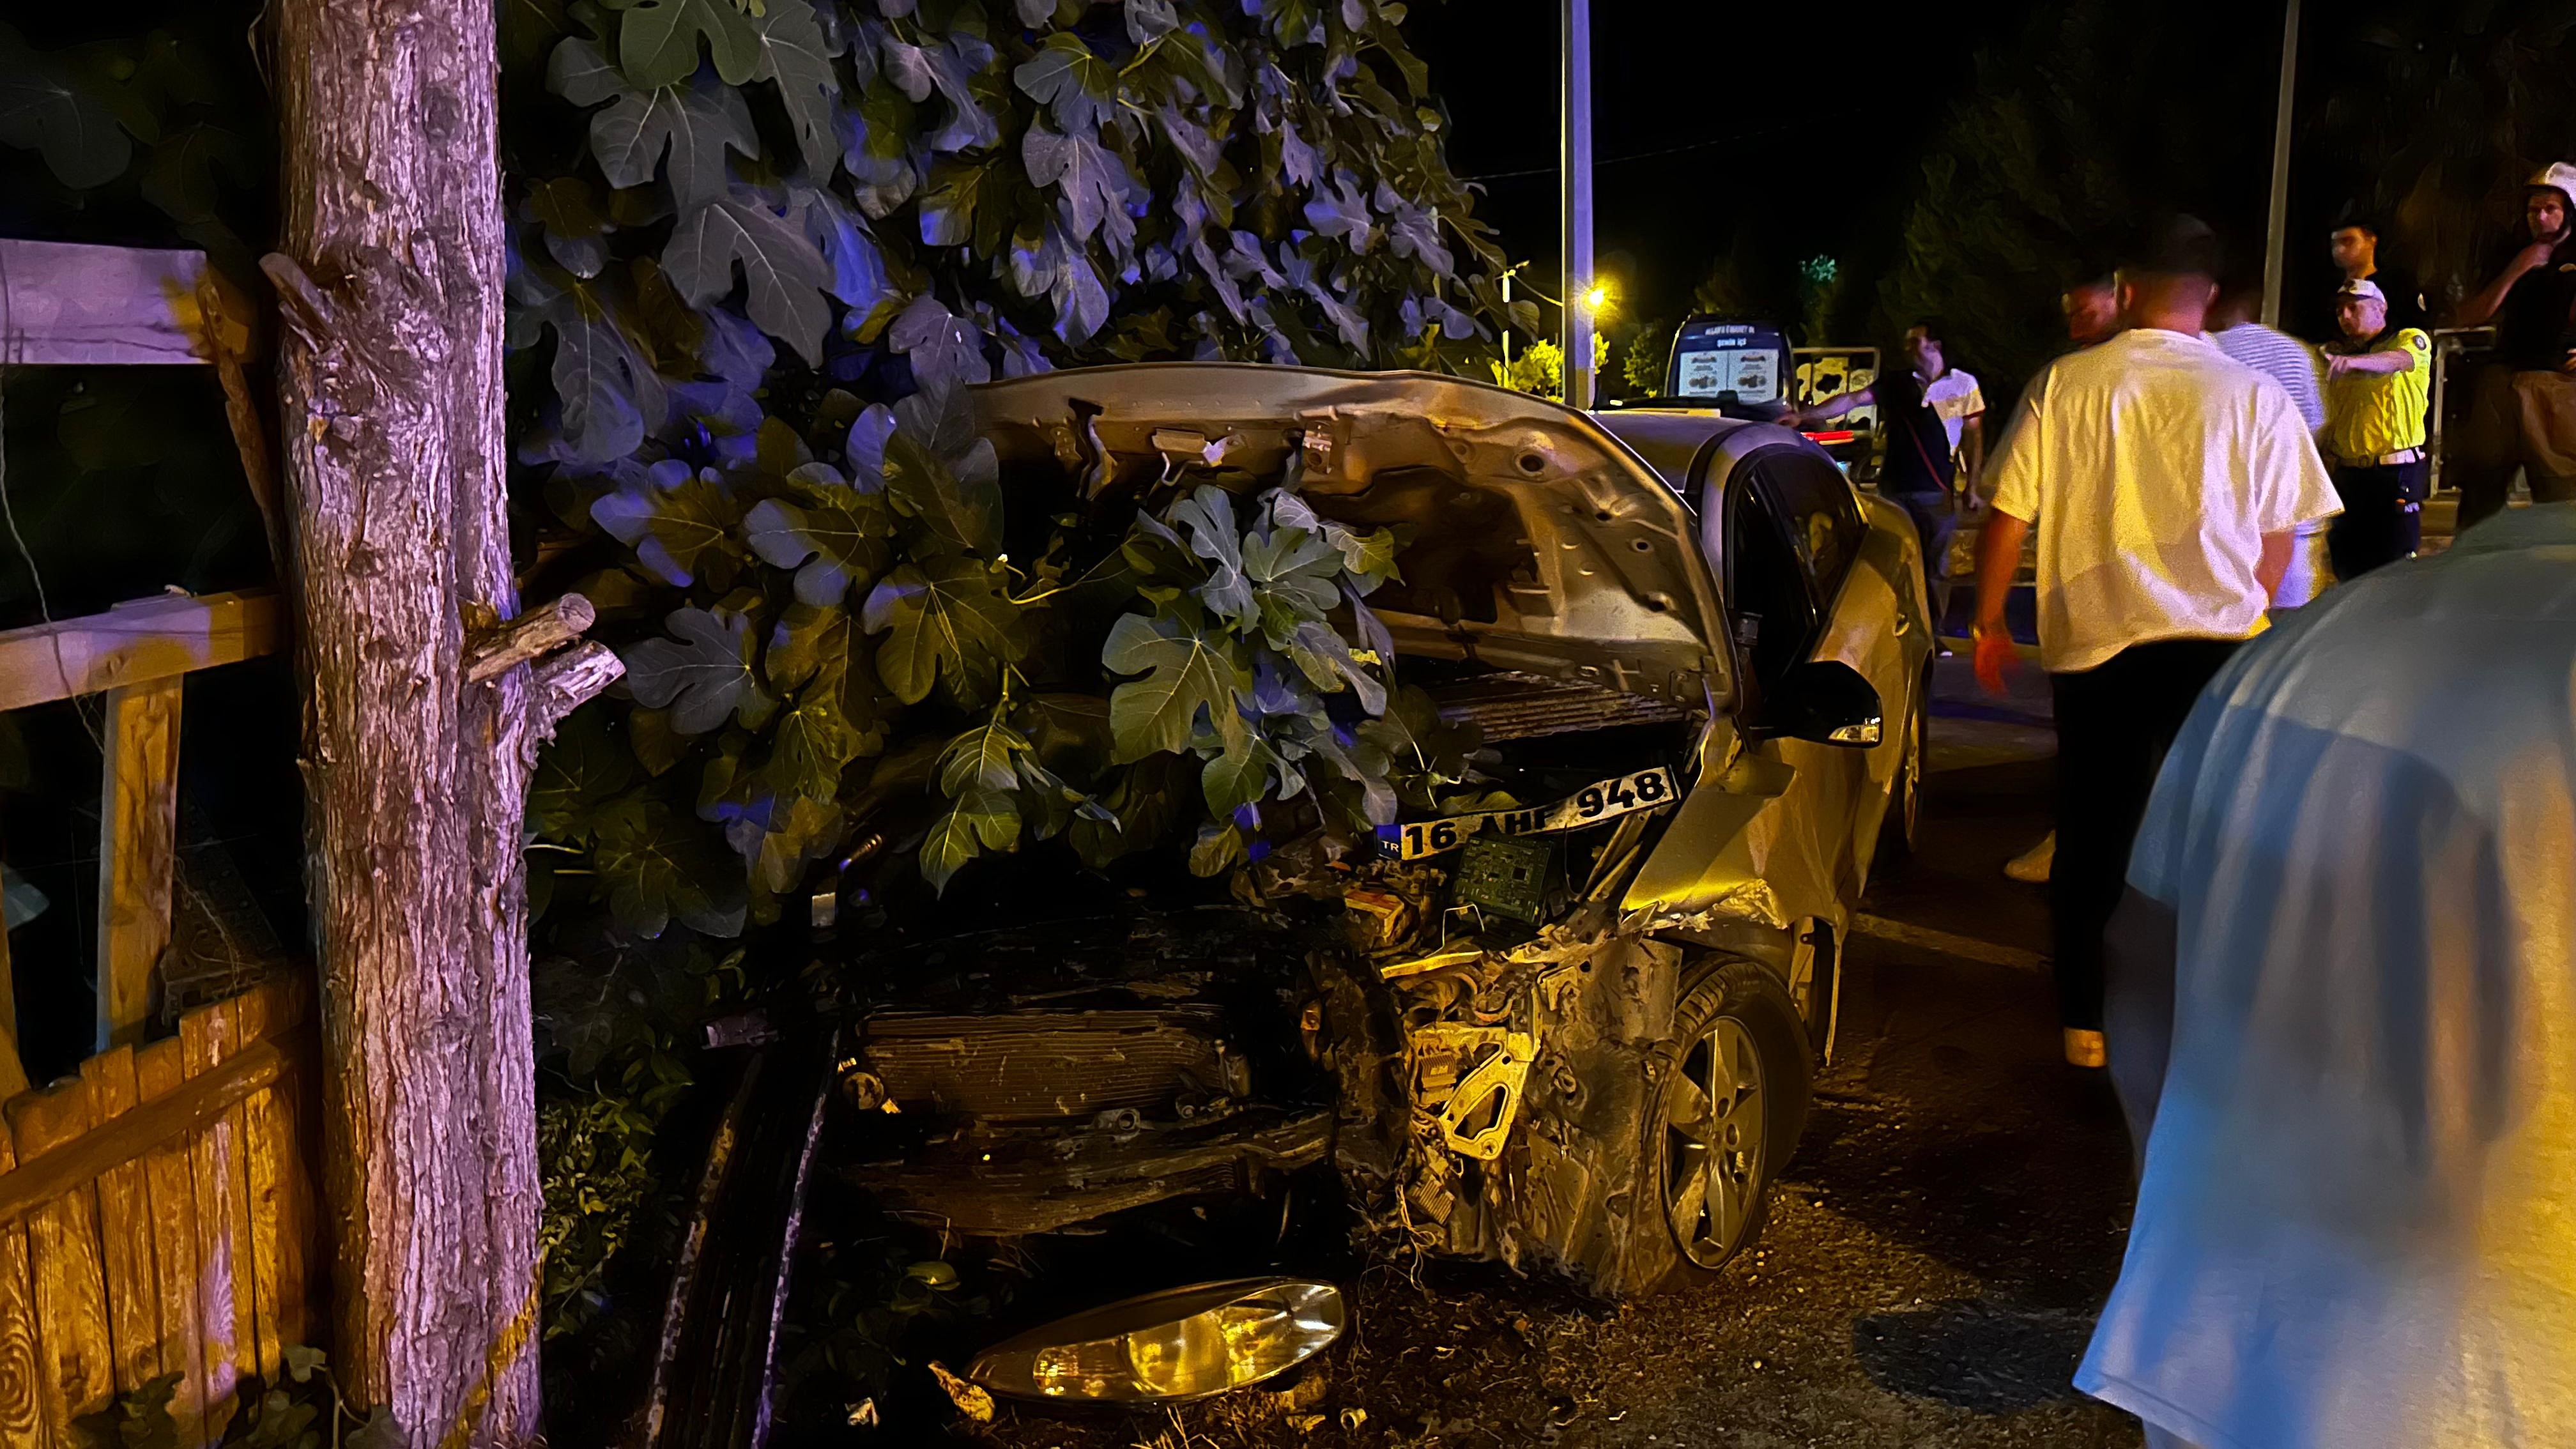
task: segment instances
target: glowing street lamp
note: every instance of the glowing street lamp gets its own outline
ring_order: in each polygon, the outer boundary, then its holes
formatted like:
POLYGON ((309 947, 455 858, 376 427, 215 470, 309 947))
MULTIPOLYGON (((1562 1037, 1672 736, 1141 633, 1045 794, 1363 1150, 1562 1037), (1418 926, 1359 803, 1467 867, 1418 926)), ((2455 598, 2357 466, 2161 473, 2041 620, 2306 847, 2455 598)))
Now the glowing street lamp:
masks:
POLYGON ((1611 302, 1611 294, 1607 285, 1595 284, 1584 291, 1580 300, 1585 311, 1595 316, 1602 314, 1611 302))

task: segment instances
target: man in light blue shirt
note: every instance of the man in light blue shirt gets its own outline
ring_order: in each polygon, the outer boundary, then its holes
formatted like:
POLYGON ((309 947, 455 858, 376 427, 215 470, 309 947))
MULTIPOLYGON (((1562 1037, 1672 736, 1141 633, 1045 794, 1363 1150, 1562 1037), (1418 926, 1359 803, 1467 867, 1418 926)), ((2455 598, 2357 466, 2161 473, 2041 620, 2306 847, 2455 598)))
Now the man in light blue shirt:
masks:
POLYGON ((2240 651, 2203 693, 2166 759, 2128 866, 2128 893, 2109 933, 2108 1062, 2145 1156, 2124 1265, 2075 1384, 2145 1419, 2150 1445, 2237 1449, 2547 1449, 2576 1444, 2576 923, 2576 503, 2516 509, 2467 531, 2442 555, 2387 566, 2331 593, 2240 651))

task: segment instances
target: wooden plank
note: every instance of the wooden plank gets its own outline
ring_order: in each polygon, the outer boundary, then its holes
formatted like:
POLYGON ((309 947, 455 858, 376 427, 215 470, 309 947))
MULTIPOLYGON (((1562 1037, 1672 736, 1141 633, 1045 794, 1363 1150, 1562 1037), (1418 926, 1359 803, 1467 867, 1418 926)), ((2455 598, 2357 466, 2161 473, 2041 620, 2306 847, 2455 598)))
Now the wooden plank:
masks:
POLYGON ((97 982, 97 1049, 103 1053, 116 1046, 139 1044, 153 1018, 153 976, 170 941, 177 852, 178 776, 184 676, 173 676, 107 690, 103 747, 97 982))
POLYGON ((243 1021, 253 1023, 240 1040, 243 1045, 263 1041, 280 1042, 301 1041, 305 1034, 300 1030, 308 1019, 313 982, 300 972, 274 975, 263 980, 239 998, 246 1003, 256 1001, 256 1007, 246 1006, 239 1015, 243 1021))
MULTIPOLYGON (((36 1356, 37 1398, 45 1431, 58 1444, 76 1443, 72 1421, 106 1407, 114 1398, 113 1352, 93 1186, 85 1182, 32 1207, 25 1218, 38 1336, 36 1356)), ((49 1090, 25 1094, 9 1104, 6 1116, 23 1166, 81 1138, 91 1128, 90 1083, 76 1078, 49 1090)))
MULTIPOLYGON (((183 1147, 182 1137, 203 1131, 237 1109, 239 1103, 283 1075, 292 1053, 277 1042, 256 1043, 206 1069, 179 1089, 150 1102, 61 1150, 0 1174, 0 1218, 8 1217, 93 1177, 112 1164, 129 1161, 160 1144, 183 1147)), ((45 1095, 32 1092, 19 1100, 45 1095)))
MULTIPOLYGON (((257 1374, 258 1306, 248 1163, 247 1095, 234 1103, 205 1130, 218 1144, 220 1186, 225 1198, 224 1224, 232 1268, 233 1364, 239 1376, 257 1374)), ((215 1026, 220 1046, 218 1060, 227 1063, 240 1059, 260 1044, 240 1041, 235 1003, 227 1001, 202 1009, 215 1026)))
POLYGON ((208 361, 198 286, 207 265, 203 253, 21 240, 0 240, 0 365, 194 364, 208 361))
MULTIPOLYGON (((207 1402, 198 1289, 198 1261, 190 1140, 183 1134, 155 1145, 141 1157, 150 1203, 153 1242, 160 1279, 159 1306, 163 1372, 180 1374, 171 1408, 182 1446, 194 1446, 204 1441, 203 1423, 207 1402)), ((138 1094, 145 1110, 171 1098, 185 1086, 182 1042, 171 1037, 152 1044, 136 1054, 138 1094)))
POLYGON ((305 1026, 314 984, 300 975, 272 977, 240 1000, 239 1020, 245 1041, 273 1045, 287 1057, 286 1070, 267 1092, 245 1103, 251 1119, 255 1194, 266 1181, 271 1205, 260 1221, 273 1226, 272 1236, 259 1242, 264 1328, 273 1320, 274 1339, 280 1348, 311 1344, 317 1336, 318 1315, 328 1307, 315 1301, 321 1278, 314 1268, 322 1250, 317 1188, 318 1146, 311 1093, 318 1071, 316 1034, 305 1026))
MULTIPOLYGON (((236 1193, 226 1189, 243 1181, 229 1131, 229 1104, 193 1135, 190 1166, 196 1217, 201 1352, 208 1404, 231 1399, 239 1382, 250 1336, 238 1322, 236 1311, 249 1269, 235 1249, 236 1193)), ((223 1066, 230 1035, 230 1013, 217 1007, 193 1011, 180 1018, 180 1038, 186 1070, 192 1081, 216 1075, 223 1066)))
MULTIPOLYGON (((25 1225, 21 1217, 0 1218, 0 1449, 39 1449, 42 1443, 37 1374, 36 1315, 25 1225)), ((10 1132, 0 1123, 0 1174, 16 1166, 10 1132)))
MULTIPOLYGON (((118 1393, 134 1392, 161 1373, 158 1273, 149 1219, 149 1201, 141 1163, 130 1158, 101 1172, 95 1182, 101 1252, 111 1336, 113 1374, 118 1393)), ((81 1078, 90 1091, 93 1132, 136 1108, 139 1093, 134 1049, 122 1046, 81 1063, 81 1078)))
MULTIPOLYGON (((286 1332, 287 1307, 282 1300, 283 1225, 285 1185, 295 1168, 293 1143, 284 1136, 278 1083, 246 1099, 241 1108, 244 1126, 243 1147, 249 1207, 251 1284, 255 1313, 254 1356, 259 1374, 269 1382, 279 1381, 283 1348, 301 1343, 302 1314, 296 1314, 295 1335, 286 1332)), ((235 1040, 246 1043, 261 1041, 276 993, 262 989, 245 994, 228 1004, 235 1014, 235 1040)))
POLYGON ((17 1034, 13 975, 5 920, 0 920, 0 1103, 27 1090, 30 1084, 24 1070, 17 1034))
POLYGON ((133 601, 99 614, 0 633, 0 712, 177 676, 272 653, 280 646, 282 613, 277 596, 265 590, 193 597, 172 595, 133 601))

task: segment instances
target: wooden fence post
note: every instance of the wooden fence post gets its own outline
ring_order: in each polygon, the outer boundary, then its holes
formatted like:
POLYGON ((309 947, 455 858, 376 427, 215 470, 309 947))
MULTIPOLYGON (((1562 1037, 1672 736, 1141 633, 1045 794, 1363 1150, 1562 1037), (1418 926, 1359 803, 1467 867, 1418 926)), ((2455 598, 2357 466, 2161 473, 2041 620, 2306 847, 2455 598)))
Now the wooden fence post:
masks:
POLYGON ((181 708, 185 679, 175 676, 107 691, 103 749, 97 980, 97 1051, 141 1043, 151 1015, 154 972, 172 936, 181 708))
POLYGON ((0 921, 0 1102, 26 1090, 29 1085, 19 1047, 14 1000, 14 979, 4 919, 0 921))

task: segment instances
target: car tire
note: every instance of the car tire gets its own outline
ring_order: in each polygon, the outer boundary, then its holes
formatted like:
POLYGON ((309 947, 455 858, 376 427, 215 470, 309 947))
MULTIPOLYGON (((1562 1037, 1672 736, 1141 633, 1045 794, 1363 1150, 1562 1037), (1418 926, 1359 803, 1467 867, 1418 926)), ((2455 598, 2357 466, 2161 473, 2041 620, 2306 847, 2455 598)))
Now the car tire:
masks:
POLYGON ((1928 755, 1928 677, 1925 690, 1920 691, 1909 712, 1901 755, 1872 858, 1872 874, 1879 877, 1912 857, 1920 813, 1923 777, 1928 755))
POLYGON ((1707 1280, 1756 1238, 1767 1215, 1770 1188, 1794 1150, 1808 1113, 1812 1061, 1805 1033, 1786 990, 1773 972, 1758 963, 1733 960, 1703 973, 1676 1004, 1674 1033, 1656 1052, 1632 1194, 1645 1221, 1635 1223, 1622 1296, 1642 1297, 1696 1279, 1707 1280))

